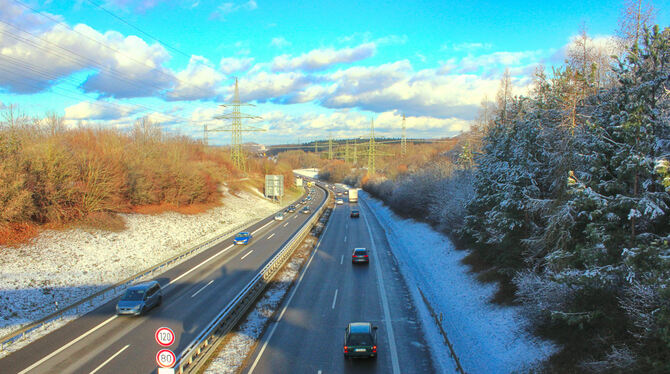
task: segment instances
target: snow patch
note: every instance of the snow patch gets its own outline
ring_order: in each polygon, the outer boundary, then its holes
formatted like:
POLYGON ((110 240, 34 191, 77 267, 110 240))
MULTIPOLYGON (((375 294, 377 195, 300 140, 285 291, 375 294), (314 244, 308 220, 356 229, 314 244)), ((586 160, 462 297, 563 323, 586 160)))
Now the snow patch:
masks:
MULTIPOLYGON (((367 193, 361 192, 359 197, 363 199, 385 229, 389 242, 410 289, 420 289, 435 312, 443 317, 442 325, 466 373, 498 373, 525 372, 554 352, 557 348, 551 343, 535 338, 526 331, 529 322, 522 316, 520 308, 494 305, 489 301, 497 289, 496 285, 479 283, 461 261, 467 255, 467 251, 457 251, 449 239, 426 224, 399 217, 379 201, 370 197, 367 193)), ((438 327, 431 323, 425 323, 425 328, 432 334, 439 334, 438 327)))

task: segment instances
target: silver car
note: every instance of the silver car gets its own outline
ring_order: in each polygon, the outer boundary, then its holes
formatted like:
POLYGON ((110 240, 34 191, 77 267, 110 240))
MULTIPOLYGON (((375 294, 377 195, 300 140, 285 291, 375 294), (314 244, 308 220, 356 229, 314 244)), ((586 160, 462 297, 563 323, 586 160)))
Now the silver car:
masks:
POLYGON ((133 315, 143 315, 151 309, 158 306, 162 303, 162 294, 160 284, 155 281, 149 281, 128 288, 117 304, 116 309, 117 314, 122 315, 126 314, 133 315))

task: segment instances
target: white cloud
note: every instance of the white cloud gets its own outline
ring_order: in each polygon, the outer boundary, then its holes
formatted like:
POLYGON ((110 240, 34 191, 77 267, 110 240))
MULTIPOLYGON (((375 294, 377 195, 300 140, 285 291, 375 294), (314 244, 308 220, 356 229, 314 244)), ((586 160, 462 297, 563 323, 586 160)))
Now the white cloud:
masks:
POLYGON ((365 59, 374 55, 376 51, 376 47, 374 43, 365 43, 353 48, 346 48, 338 50, 331 48, 313 50, 298 57, 293 57, 286 55, 276 57, 273 61, 272 66, 273 71, 293 71, 297 70, 310 71, 315 71, 324 70, 336 64, 345 63, 349 63, 365 59))
POLYGON ((166 95, 169 100, 195 100, 212 98, 219 94, 221 87, 220 85, 224 78, 222 74, 218 72, 206 58, 199 56, 192 56, 186 69, 176 75, 178 82, 176 87, 166 95))
MULTIPOLYGON (((240 96, 242 101, 256 101, 263 102, 267 101, 280 102, 284 99, 284 96, 296 93, 306 88, 312 83, 309 78, 302 74, 294 72, 274 74, 261 71, 259 73, 249 77, 244 77, 239 80, 239 86, 240 96)), ((227 91, 232 92, 231 87, 227 91)))
POLYGON ((253 64, 254 58, 245 58, 223 57, 220 62, 220 70, 225 74, 231 74, 237 72, 243 72, 248 70, 251 66, 253 64))
POLYGON ((274 37, 271 41, 269 45, 280 49, 291 45, 292 44, 283 37, 274 37))
POLYGON ((65 108, 64 120, 110 120, 123 118, 136 113, 139 111, 137 107, 119 104, 106 101, 97 101, 93 102, 80 102, 65 108))
POLYGON ((225 20, 225 15, 233 13, 242 10, 252 11, 258 8, 257 4, 255 0, 251 0, 242 3, 226 2, 219 5, 215 11, 210 14, 210 19, 225 20))

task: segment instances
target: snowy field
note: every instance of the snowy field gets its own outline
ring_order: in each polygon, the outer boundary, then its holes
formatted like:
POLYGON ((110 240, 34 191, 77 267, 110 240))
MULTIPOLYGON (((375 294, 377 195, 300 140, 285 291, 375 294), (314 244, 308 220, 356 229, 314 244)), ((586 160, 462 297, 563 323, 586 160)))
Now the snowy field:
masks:
MULTIPOLYGON (((456 251, 449 239, 426 224, 399 217, 380 202, 361 191, 359 197, 369 206, 385 229, 387 237, 417 306, 424 303, 418 289, 425 295, 435 312, 443 315, 443 327, 465 372, 472 374, 481 373, 503 373, 528 372, 533 366, 553 353, 556 348, 553 344, 539 340, 526 332, 527 322, 516 307, 498 306, 488 302, 497 290, 496 285, 479 283, 460 260, 467 255, 467 251, 456 251)), ((436 325, 429 318, 425 324, 429 341, 443 341, 436 325)))
MULTIPOLYGON (((121 232, 75 229, 60 231, 44 231, 32 243, 15 248, 1 247, 0 266, 0 338, 26 324, 55 311, 57 302, 62 308, 173 256, 216 235, 233 232, 271 214, 280 209, 278 205, 264 199, 259 192, 241 192, 238 196, 226 195, 223 199, 223 205, 197 215, 186 215, 170 212, 157 215, 123 214, 127 228, 121 232)), ((67 319, 46 327, 39 332, 30 334, 29 338, 10 347, 12 351, 68 321, 67 319)), ((0 352, 0 357, 8 352, 0 352)))

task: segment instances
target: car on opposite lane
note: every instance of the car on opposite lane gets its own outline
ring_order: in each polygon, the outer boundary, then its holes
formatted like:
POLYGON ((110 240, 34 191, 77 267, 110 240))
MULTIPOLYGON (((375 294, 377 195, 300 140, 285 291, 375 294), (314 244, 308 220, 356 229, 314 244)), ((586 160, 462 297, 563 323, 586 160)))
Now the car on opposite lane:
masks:
POLYGON ((359 218, 360 216, 360 214, 358 210, 352 210, 350 213, 350 217, 353 218, 359 218))
POLYGON ((288 210, 288 212, 292 213, 296 211, 296 206, 294 205, 289 205, 288 210))
POLYGON ((149 281, 129 287, 121 298, 117 303, 116 308, 117 315, 134 315, 138 316, 143 315, 152 308, 159 306, 162 302, 162 293, 160 285, 157 281, 149 281))
POLYGON ((279 221, 285 220, 284 219, 285 217, 283 212, 282 212, 275 214, 274 220, 279 221))
POLYGON ((251 233, 247 232, 241 232, 236 235, 234 239, 234 243, 235 245, 239 244, 244 245, 248 244, 252 237, 251 233))
POLYGON ((343 200, 341 199, 337 199, 336 202, 337 205, 343 205, 343 200))
POLYGON ((345 358, 359 357, 363 358, 364 357, 377 358, 377 326, 373 326, 370 322, 352 322, 345 328, 344 345, 343 350, 345 358))
POLYGON ((352 253, 352 263, 356 263, 360 262, 369 263, 369 259, 368 252, 366 248, 354 248, 354 249, 352 253))
POLYGON ((301 211, 301 213, 308 214, 311 212, 311 211, 309 206, 305 206, 301 211))

